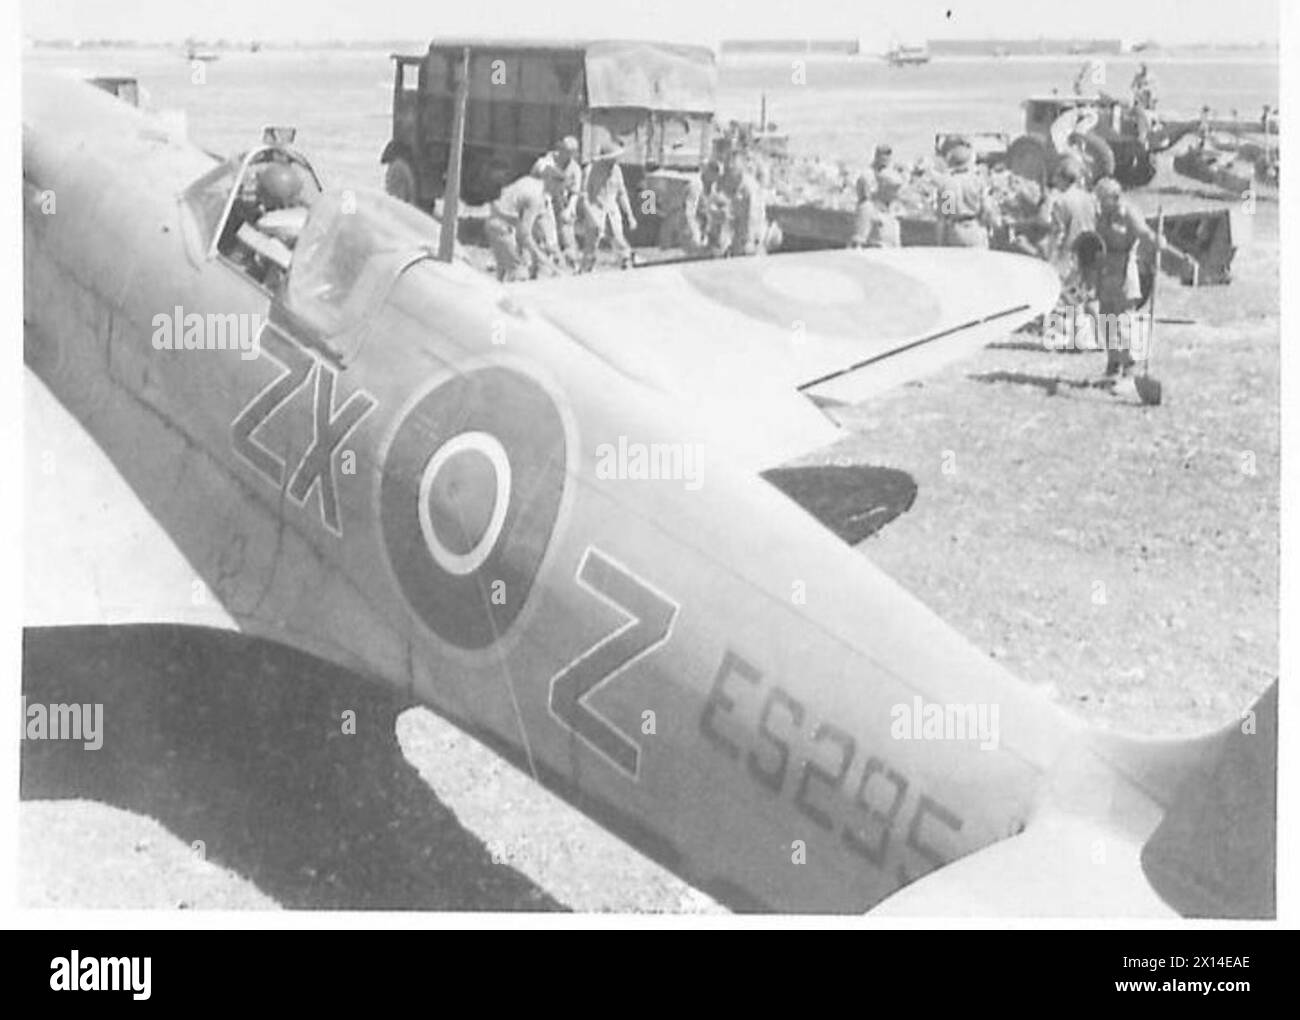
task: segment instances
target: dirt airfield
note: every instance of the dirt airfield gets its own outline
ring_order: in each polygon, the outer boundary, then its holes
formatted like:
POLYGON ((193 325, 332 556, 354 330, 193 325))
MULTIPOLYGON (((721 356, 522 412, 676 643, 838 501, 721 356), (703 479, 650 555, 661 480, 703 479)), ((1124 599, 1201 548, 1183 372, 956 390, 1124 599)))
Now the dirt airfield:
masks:
MULTIPOLYGON (((1279 394, 1278 218, 1276 201, 1260 200, 1253 215, 1236 217, 1240 245, 1232 285, 1192 290, 1162 278, 1159 314, 1195 323, 1156 326, 1153 371, 1164 383, 1164 405, 1144 408, 1131 390, 1101 386, 1102 353, 1048 353, 1032 335, 1016 334, 943 372, 838 414, 846 439, 806 463, 870 464, 906 471, 919 487, 912 508, 857 547, 980 647, 1096 725, 1149 734, 1194 734, 1231 721, 1277 677, 1279 394)), ((137 626, 27 631, 23 689, 30 702, 103 701, 108 733, 96 755, 56 742, 23 742, 20 899, 29 906, 73 908, 539 910, 697 912, 723 909, 581 815, 472 739, 424 708, 404 705, 342 670, 269 643, 224 633, 137 626), (358 735, 339 736, 339 712, 357 711, 358 735)), ((1166 162, 1155 183, 1134 196, 1146 212, 1224 200, 1171 173, 1166 162)))

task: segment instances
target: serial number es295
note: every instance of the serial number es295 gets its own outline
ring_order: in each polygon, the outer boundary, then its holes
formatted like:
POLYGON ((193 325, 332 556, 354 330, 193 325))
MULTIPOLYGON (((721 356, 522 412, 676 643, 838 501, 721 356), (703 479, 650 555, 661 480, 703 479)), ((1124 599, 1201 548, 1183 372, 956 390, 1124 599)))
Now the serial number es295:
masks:
POLYGON ((820 828, 837 833, 844 846, 880 871, 886 871, 892 843, 903 830, 904 807, 910 803, 910 820, 906 824, 902 847, 922 863, 918 871, 910 871, 902 853, 893 876, 901 886, 944 864, 950 858, 934 845, 934 838, 957 834, 963 825, 961 817, 920 790, 879 755, 859 747, 853 735, 833 723, 813 718, 805 705, 777 683, 765 683, 761 671, 734 651, 726 650, 698 722, 701 733, 717 751, 744 767, 750 779, 775 796, 792 796, 795 808, 820 828), (746 725, 738 702, 748 702, 751 708, 761 695, 755 725, 746 725), (753 732, 755 738, 744 749, 741 735, 753 732))

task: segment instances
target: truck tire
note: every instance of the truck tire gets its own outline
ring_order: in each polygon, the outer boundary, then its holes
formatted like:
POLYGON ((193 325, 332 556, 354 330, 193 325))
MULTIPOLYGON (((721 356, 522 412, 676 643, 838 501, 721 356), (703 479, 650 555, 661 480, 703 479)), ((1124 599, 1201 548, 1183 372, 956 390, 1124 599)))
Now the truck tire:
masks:
POLYGON ((385 189, 388 194, 410 204, 417 205, 417 184, 415 174, 409 163, 403 157, 395 157, 387 166, 385 173, 385 189))
POLYGON ((1071 136, 1070 142, 1081 150, 1085 166, 1088 172, 1090 185, 1105 177, 1114 176, 1116 164, 1114 151, 1106 141, 1094 132, 1071 136))
POLYGON ((1117 158, 1117 166, 1113 177, 1126 188, 1140 187, 1149 183, 1155 175, 1156 169, 1149 156, 1138 152, 1125 159, 1117 158))
POLYGON ((514 179, 509 166, 477 153, 466 152, 463 160, 460 193, 461 200, 471 206, 480 206, 494 201, 499 197, 504 185, 514 179))
POLYGON ((1136 160, 1132 173, 1131 186, 1140 187, 1150 183, 1156 174, 1156 166, 1150 152, 1140 153, 1136 160))
POLYGON ((1037 183, 1042 187, 1046 187, 1049 169, 1054 163, 1048 144, 1044 139, 1034 135, 1023 135, 1012 142, 1006 153, 1006 166, 1014 174, 1037 183))

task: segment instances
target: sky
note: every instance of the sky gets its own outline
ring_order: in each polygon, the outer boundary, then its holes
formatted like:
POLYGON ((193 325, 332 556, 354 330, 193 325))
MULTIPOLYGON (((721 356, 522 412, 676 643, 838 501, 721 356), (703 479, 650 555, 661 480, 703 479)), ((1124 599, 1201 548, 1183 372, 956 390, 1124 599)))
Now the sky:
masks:
POLYGON ((435 0, 23 0, 22 33, 30 38, 125 38, 152 41, 180 40, 186 37, 279 40, 430 38, 451 35, 608 38, 617 37, 716 42, 725 38, 860 38, 875 43, 943 38, 1038 37, 1152 38, 1167 44, 1195 42, 1248 43, 1278 39, 1278 0, 1047 0, 982 0, 975 2, 915 0, 691 0, 604 0, 467 0, 463 5, 435 0))

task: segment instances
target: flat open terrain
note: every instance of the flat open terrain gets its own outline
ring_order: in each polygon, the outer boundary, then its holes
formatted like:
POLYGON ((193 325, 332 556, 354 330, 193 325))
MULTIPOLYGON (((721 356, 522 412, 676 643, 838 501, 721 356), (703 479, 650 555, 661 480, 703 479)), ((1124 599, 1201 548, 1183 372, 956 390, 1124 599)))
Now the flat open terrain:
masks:
MULTIPOLYGON (((1153 372, 1164 382, 1165 405, 1143 408, 1132 393, 1099 387, 1103 354, 1046 352, 1031 335, 1016 335, 935 376, 839 414, 849 435, 814 462, 845 460, 905 470, 919 485, 913 507, 859 547, 983 649, 1097 724, 1148 733, 1189 733, 1226 722, 1277 677, 1279 398, 1278 220, 1276 203, 1261 201, 1253 215, 1239 217, 1235 281, 1230 286, 1189 290, 1162 279, 1159 313, 1195 324, 1157 326, 1153 372)), ((93 756, 57 744, 24 744, 21 824, 23 899, 40 906, 548 909, 690 911, 719 909, 429 711, 406 706, 315 660, 249 638, 149 628, 28 631, 23 685, 30 701, 103 701, 110 724, 130 728, 93 756), (343 707, 358 711, 357 737, 332 739, 343 707)), ((756 116, 759 91, 800 150, 862 162, 878 140, 892 140, 900 156, 920 155, 938 130, 1014 130, 1020 97, 1067 84, 1077 64, 1064 61, 946 61, 907 71, 828 60, 811 66, 805 86, 791 85, 787 63, 751 61, 723 69, 723 116, 756 116)), ((93 59, 137 69, 159 105, 186 108, 195 140, 221 152, 248 146, 264 123, 295 123, 328 182, 373 187, 387 130, 391 67, 383 54, 275 53, 231 56, 210 66, 206 83, 195 85, 181 56, 102 54, 93 59)), ((1276 65, 1226 59, 1211 72, 1193 62, 1155 64, 1170 107, 1254 110, 1277 97, 1276 65)), ((1220 203, 1166 167, 1137 201, 1149 211, 1220 203)), ((1116 91, 1123 91, 1133 66, 1115 61, 1116 91)))
POLYGON ((863 551, 969 637, 1028 681, 1051 685, 1056 696, 1098 723, 1151 734, 1201 731, 1243 709, 1277 674, 1279 416, 1276 209, 1257 214, 1253 243, 1237 256, 1237 279, 1228 287, 1185 289, 1163 277, 1158 295, 1160 316, 1195 320, 1197 325, 1156 325, 1152 373, 1164 383, 1164 403, 1143 407, 1132 389, 1100 387, 1104 353, 1045 351, 1024 333, 985 349, 977 358, 841 416, 853 434, 833 455, 907 469, 920 485, 914 507, 863 544, 863 551))

